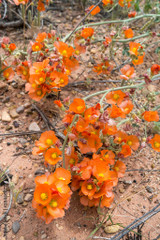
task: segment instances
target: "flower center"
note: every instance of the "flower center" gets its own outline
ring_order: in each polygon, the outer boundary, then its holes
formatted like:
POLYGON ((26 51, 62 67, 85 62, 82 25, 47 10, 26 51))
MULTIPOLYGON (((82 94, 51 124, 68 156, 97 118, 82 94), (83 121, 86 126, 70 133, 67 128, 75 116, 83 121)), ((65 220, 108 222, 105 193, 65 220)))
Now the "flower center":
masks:
POLYGON ((60 83, 64 83, 64 79, 61 78, 60 81, 60 83))
POLYGON ((57 179, 61 180, 65 180, 65 178, 61 177, 57 179))
POLYGON ((129 108, 125 108, 124 111, 127 112, 129 111, 129 108))
POLYGON ((62 189, 63 188, 59 187, 57 188, 58 192, 62 193, 62 189))
POLYGON ((7 73, 9 72, 5 73, 5 77, 9 77, 9 73, 7 73))
POLYGON ((44 80, 43 76, 42 78, 41 76, 39 79, 40 82, 43 82, 44 80))
POLYGON ((58 205, 57 201, 53 199, 54 200, 50 200, 52 201, 48 204, 52 207, 57 207, 58 205))
POLYGON ((71 164, 74 164, 75 162, 75 160, 73 158, 69 160, 70 165, 71 164))
POLYGON ((160 147, 160 143, 158 142, 154 142, 154 144, 155 148, 159 148, 160 147))
POLYGON ((136 52, 137 48, 134 47, 132 50, 134 53, 136 52))
POLYGON ((92 190, 93 189, 93 185, 92 184, 88 184, 87 187, 88 190, 92 190))
POLYGON ((119 172, 117 171, 119 171, 119 167, 114 167, 115 171, 119 172))
POLYGON ((52 145, 53 143, 52 139, 47 139, 46 142, 47 145, 52 145))
POLYGON ((46 193, 41 193, 40 197, 42 201, 43 200, 44 201, 48 199, 48 194, 46 193))
POLYGON ((128 141, 127 143, 130 147, 132 145, 132 141, 128 141))
POLYGON ((38 50, 40 49, 39 46, 35 46, 35 49, 38 50))
POLYGON ((100 177, 104 177, 104 175, 105 174, 101 173, 97 175, 100 177))
POLYGON ((37 93, 38 96, 41 96, 42 95, 42 91, 40 90, 38 90, 37 93))
POLYGON ((113 97, 116 101, 117 100, 119 99, 119 95, 118 94, 114 94, 113 97))
POLYGON ((22 73, 25 77, 27 75, 27 71, 24 70, 22 73))
POLYGON ((54 153, 50 156, 54 159, 58 158, 57 157, 57 153, 54 153))
POLYGON ((77 49, 75 52, 76 55, 79 55, 80 53, 79 49, 78 51, 77 49))
POLYGON ((67 55, 67 51, 65 50, 63 50, 62 55, 65 56, 67 55))
POLYGON ((83 107, 81 106, 77 106, 77 110, 80 111, 81 111, 83 107))

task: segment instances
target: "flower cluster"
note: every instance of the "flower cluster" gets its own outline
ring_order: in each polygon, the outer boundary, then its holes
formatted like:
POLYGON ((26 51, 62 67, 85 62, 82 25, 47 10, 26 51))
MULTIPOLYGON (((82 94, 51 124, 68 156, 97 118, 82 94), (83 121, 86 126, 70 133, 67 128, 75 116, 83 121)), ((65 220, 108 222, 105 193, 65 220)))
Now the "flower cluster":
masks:
POLYGON ((61 150, 59 148, 60 142, 56 136, 55 135, 54 131, 47 131, 43 133, 42 133, 40 138, 39 140, 35 142, 36 147, 33 148, 32 154, 35 155, 39 155, 37 154, 42 153, 44 154, 45 162, 51 165, 54 165, 58 163, 61 159, 61 150))
POLYGON ((69 184, 71 179, 71 175, 69 171, 62 168, 57 168, 55 172, 51 174, 47 173, 46 174, 41 176, 37 176, 35 179, 36 186, 32 203, 33 208, 35 208, 37 212, 37 216, 43 220, 48 224, 54 219, 63 217, 65 213, 63 209, 68 209, 70 200, 71 194, 72 193, 68 185, 69 184))

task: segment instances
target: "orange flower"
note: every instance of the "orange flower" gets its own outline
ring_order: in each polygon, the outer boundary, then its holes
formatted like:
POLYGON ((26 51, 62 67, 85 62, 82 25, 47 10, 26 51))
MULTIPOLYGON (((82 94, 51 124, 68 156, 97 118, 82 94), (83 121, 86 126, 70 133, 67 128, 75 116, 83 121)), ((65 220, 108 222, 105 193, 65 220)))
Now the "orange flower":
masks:
POLYGON ((100 190, 98 191, 96 191, 95 195, 94 193, 94 198, 98 198, 103 196, 106 195, 108 197, 112 196, 113 182, 109 180, 107 180, 103 182, 100 186, 100 190))
POLYGON ((16 45, 13 43, 12 42, 9 46, 9 48, 12 52, 13 51, 16 49, 16 45))
POLYGON ((68 186, 65 182, 64 180, 59 180, 54 183, 54 184, 56 188, 56 190, 57 190, 59 194, 68 194, 70 192, 70 188, 68 186))
POLYGON ((137 12, 136 11, 132 11, 128 13, 128 17, 131 18, 136 16, 137 12))
POLYGON ((77 165, 78 159, 78 154, 76 153, 74 148, 72 147, 70 154, 67 154, 66 152, 65 157, 66 163, 66 167, 70 166, 71 167, 75 165, 76 163, 77 165))
POLYGON ((32 67, 30 69, 30 75, 35 74, 41 74, 42 70, 43 72, 44 70, 48 65, 49 63, 49 59, 46 59, 42 62, 34 62, 32 67))
POLYGON ((44 3, 40 0, 38 2, 38 6, 37 7, 38 11, 41 11, 39 12, 44 11, 45 11, 45 7, 44 3))
POLYGON ((55 104, 59 107, 62 108, 63 106, 62 102, 59 100, 55 100, 54 103, 55 104))
POLYGON ((91 11, 91 13, 90 13, 91 15, 95 15, 98 14, 100 12, 100 9, 98 5, 96 8, 94 8, 95 7, 95 5, 93 5, 89 7, 89 11, 93 9, 93 11, 91 11), (94 8, 94 9, 93 8, 94 8))
POLYGON ((84 139, 80 139, 78 142, 78 145, 80 149, 81 153, 96 152, 102 145, 101 140, 97 135, 93 134, 91 134, 88 138, 84 139))
POLYGON ((47 36, 47 33, 45 32, 41 32, 43 33, 39 33, 37 36, 36 41, 40 43, 44 41, 47 36))
POLYGON ((63 158, 59 157, 62 153, 58 148, 51 148, 47 150, 45 154, 45 161, 50 164, 53 165, 54 165, 63 158))
POLYGON ((143 63, 143 59, 145 55, 145 51, 142 56, 139 56, 132 60, 132 63, 135 65, 139 65, 143 63))
POLYGON ((93 174, 97 179, 100 183, 104 181, 105 181, 110 178, 110 173, 108 164, 104 161, 98 160, 93 160, 93 174))
POLYGON ((35 179, 35 181, 36 185, 47 184, 50 186, 52 186, 55 180, 54 175, 53 177, 53 173, 51 174, 46 173, 45 175, 37 176, 35 179))
POLYGON ((145 111, 142 115, 146 121, 150 122, 154 121, 158 122, 159 120, 159 116, 157 111, 145 111))
POLYGON ((42 49, 43 45, 39 42, 35 42, 32 46, 32 50, 35 51, 40 51, 42 49))
POLYGON ((53 79, 53 82, 50 84, 54 87, 60 87, 58 88, 66 86, 68 83, 68 76, 65 74, 61 72, 54 71, 54 73, 53 71, 50 75, 50 78, 53 79))
POLYGON ((124 159, 125 158, 131 155, 132 152, 130 147, 128 146, 130 145, 124 144, 122 147, 122 149, 120 153, 122 156, 123 154, 124 159))
POLYGON ((79 98, 75 98, 71 104, 70 103, 69 111, 73 112, 77 114, 79 114, 83 113, 86 107, 85 105, 85 101, 84 100, 79 98))
POLYGON ((32 207, 36 209, 37 214, 37 218, 38 217, 45 221, 46 224, 48 224, 54 219, 48 212, 46 206, 44 206, 35 202, 33 198, 32 205, 32 207))
POLYGON ((124 143, 128 135, 125 133, 121 131, 118 131, 115 135, 115 137, 114 142, 118 144, 121 144, 123 141, 124 143))
POLYGON ((53 175, 56 180, 60 180, 66 184, 69 184, 71 179, 71 175, 70 171, 67 170, 63 168, 57 168, 54 173, 53 175))
MULTIPOLYGON (((47 206, 47 210, 50 215, 55 219, 58 218, 62 218, 64 215, 65 214, 63 209, 61 208, 56 207, 54 206, 59 205, 61 204, 59 199, 59 195, 57 198, 56 195, 47 206)), ((62 203, 63 199, 63 197, 61 201, 62 203)))
POLYGON ((153 64, 151 68, 151 73, 152 75, 156 75, 159 74, 160 70, 160 65, 156 64, 153 64))
POLYGON ((108 113, 110 118, 115 118, 119 117, 124 118, 126 117, 125 113, 118 107, 116 105, 112 105, 112 107, 108 108, 107 107, 107 111, 108 113))
POLYGON ((62 56, 65 57, 69 58, 70 57, 74 54, 75 51, 73 47, 67 45, 66 43, 59 41, 60 42, 55 42, 54 45, 55 47, 62 56))
POLYGON ((149 142, 152 146, 152 147, 155 151, 160 152, 160 135, 159 134, 155 134, 155 135, 149 142))
POLYGON ((120 104, 123 100, 126 95, 125 93, 120 90, 116 90, 118 91, 112 91, 110 92, 106 95, 107 103, 112 104, 120 104))
POLYGON ((89 181, 89 179, 87 182, 87 180, 83 182, 81 186, 81 190, 84 195, 88 196, 89 199, 92 199, 96 191, 96 187, 94 183, 89 181))
POLYGON ((34 195, 34 200, 38 203, 44 205, 42 206, 46 206, 51 200, 51 193, 52 193, 50 188, 48 184, 40 184, 42 185, 38 185, 35 190, 34 195))
POLYGON ((7 67, 8 66, 3 67, 2 69, 6 68, 8 69, 4 70, 3 72, 3 77, 7 80, 11 80, 14 76, 14 72, 12 68, 11 67, 7 68, 7 67))
POLYGON ((105 129, 102 131, 105 136, 106 134, 109 135, 115 135, 117 132, 117 127, 115 125, 111 126, 107 124, 105 124, 105 129))
POLYGON ((96 122, 99 117, 100 113, 99 109, 96 109, 95 107, 91 107, 87 109, 86 109, 84 113, 84 117, 86 122, 89 123, 93 124, 94 123, 96 122))
POLYGON ((133 150, 137 150, 140 144, 139 145, 139 140, 137 136, 133 135, 129 135, 131 136, 127 136, 126 139, 126 144, 130 146, 133 150))
POLYGON ((133 0, 119 0, 119 2, 118 2, 121 7, 124 7, 125 5, 126 2, 127 4, 128 9, 131 5, 131 3, 129 3, 133 0))
POLYGON ((128 29, 124 31, 125 37, 128 38, 133 38, 134 34, 133 30, 130 28, 128 28, 128 29))
POLYGON ((72 121, 74 117, 74 115, 70 114, 66 114, 62 121, 64 123, 68 125, 71 124, 72 121))
POLYGON ((110 150, 102 150, 101 153, 101 158, 108 164, 114 165, 112 164, 114 164, 115 154, 110 150))
POLYGON ((85 118, 80 117, 76 125, 76 129, 78 132, 82 132, 85 131, 88 125, 88 123, 83 119, 85 118))
POLYGON ((34 83, 38 85, 39 85, 43 84, 46 80, 46 74, 43 72, 39 73, 41 74, 34 74, 30 75, 29 81, 30 83, 34 83))
POLYGON ((109 4, 113 4, 113 1, 111 0, 102 0, 102 2, 105 6, 109 4))
POLYGON ((123 79, 127 80, 132 78, 135 77, 136 74, 134 72, 134 67, 131 67, 131 66, 127 64, 128 65, 126 65, 122 68, 120 70, 123 75, 120 75, 120 78, 123 79))
POLYGON ((28 93, 30 97, 36 101, 39 101, 45 96, 46 92, 47 92, 45 87, 40 85, 38 85, 35 83, 32 84, 28 83, 25 85, 25 89, 28 93))
POLYGON ((85 53, 86 51, 86 46, 85 46, 78 42, 79 39, 81 39, 81 37, 77 37, 74 39, 74 43, 76 50, 75 48, 75 53, 76 55, 80 55, 80 53, 85 53))
POLYGON ((129 114, 132 110, 134 106, 130 100, 125 100, 127 101, 123 101, 120 105, 119 103, 119 106, 121 109, 125 114, 129 114))
POLYGON ((86 39, 92 37, 92 36, 94 33, 94 29, 92 28, 84 28, 81 33, 81 36, 86 39))
POLYGON ((111 197, 102 196, 104 197, 102 198, 100 206, 101 208, 106 207, 110 207, 111 203, 112 203, 114 198, 114 195, 113 192, 111 197))
POLYGON ((36 141, 35 144, 38 148, 39 146, 40 151, 42 148, 42 152, 43 151, 52 146, 58 141, 57 137, 55 135, 54 131, 47 131, 43 133, 42 133, 40 138, 39 141, 36 141))
POLYGON ((119 178, 123 177, 126 169, 126 165, 121 161, 118 160, 115 165, 114 164, 113 170, 115 170, 118 175, 118 179, 119 178))
POLYGON ((129 43, 130 49, 130 54, 137 56, 139 55, 139 48, 143 48, 142 47, 140 43, 133 42, 131 42, 129 43))
POLYGON ((16 70, 18 75, 21 75, 22 79, 26 80, 27 82, 29 79, 29 75, 30 77, 29 72, 29 66, 27 61, 23 61, 25 62, 22 62, 22 65, 17 67, 16 70))
POLYGON ((94 199, 94 197, 91 201, 87 196, 82 196, 80 199, 80 203, 85 206, 93 207, 94 206, 98 206, 99 204, 100 199, 94 199))
POLYGON ((67 69, 67 71, 72 71, 77 69, 79 65, 79 64, 78 60, 74 57, 66 58, 67 57, 63 58, 63 63, 64 65, 67 69))
POLYGON ((112 41, 112 39, 108 37, 105 37, 105 41, 102 43, 106 46, 108 46, 112 41))
POLYGON ((29 0, 13 0, 16 5, 20 5, 21 4, 25 5, 28 1, 29 0))

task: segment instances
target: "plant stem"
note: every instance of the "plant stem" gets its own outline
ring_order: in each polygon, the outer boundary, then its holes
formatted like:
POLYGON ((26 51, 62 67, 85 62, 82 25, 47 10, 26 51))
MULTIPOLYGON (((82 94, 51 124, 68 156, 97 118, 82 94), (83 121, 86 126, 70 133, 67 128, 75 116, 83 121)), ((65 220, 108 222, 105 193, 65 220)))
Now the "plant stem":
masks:
POLYGON ((82 22, 89 16, 87 15, 91 15, 90 14, 101 2, 101 0, 86 14, 76 26, 71 33, 68 34, 63 40, 65 43, 74 33, 75 32, 77 31, 78 27, 80 28, 82 27, 79 27, 82 22))
POLYGON ((79 115, 77 114, 76 114, 73 119, 72 122, 68 128, 68 131, 65 137, 64 142, 62 148, 62 155, 63 163, 63 167, 66 168, 65 159, 65 148, 68 140, 68 136, 70 132, 70 131, 74 124, 76 120, 79 115))
POLYGON ((102 103, 103 99, 104 99, 108 92, 109 93, 111 91, 121 90, 126 89, 130 89, 139 88, 143 86, 144 84, 145 86, 145 82, 142 82, 142 83, 134 85, 129 86, 125 86, 114 88, 112 88, 110 89, 97 92, 83 98, 84 101, 88 100, 89 98, 102 94, 104 94, 102 98, 104 98, 100 100, 102 100, 102 101, 99 101, 102 103))
MULTIPOLYGON (((88 15, 86 15, 84 19, 82 19, 80 23, 78 24, 77 25, 73 31, 66 36, 63 40, 63 41, 67 41, 70 37, 72 34, 81 29, 85 27, 98 26, 106 24, 115 23, 124 23, 128 22, 127 23, 132 21, 141 19, 142 18, 156 17, 160 17, 160 14, 144 14, 133 18, 121 20, 115 20, 105 21, 94 23, 87 24, 80 26, 79 26, 82 21, 84 21, 84 20, 88 15)), ((95 6, 98 6, 99 4, 99 3, 98 1, 98 5, 95 6)), ((87 13, 89 14, 91 12, 87 13)))

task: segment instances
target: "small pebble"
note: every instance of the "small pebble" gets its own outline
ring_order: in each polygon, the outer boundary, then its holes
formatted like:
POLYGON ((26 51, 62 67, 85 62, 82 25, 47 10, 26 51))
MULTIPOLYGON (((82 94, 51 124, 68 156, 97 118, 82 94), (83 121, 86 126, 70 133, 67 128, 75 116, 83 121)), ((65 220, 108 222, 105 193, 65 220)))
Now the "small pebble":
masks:
POLYGON ((19 123, 17 121, 13 121, 13 125, 16 129, 17 128, 19 127, 19 123))
POLYGON ((26 195, 24 199, 26 202, 30 202, 32 199, 33 198, 32 194, 26 194, 26 195))
POLYGON ((11 109, 13 110, 10 110, 10 116, 13 118, 17 118, 19 116, 15 109, 11 109))
POLYGON ((48 235, 44 234, 41 236, 41 239, 45 239, 47 236, 48 235))
POLYGON ((18 113, 19 115, 19 113, 23 113, 24 111, 24 106, 22 105, 20 106, 16 109, 17 114, 18 113))
POLYGON ((14 221, 16 222, 13 222, 12 226, 12 230, 15 235, 20 229, 20 225, 19 221, 14 221))
POLYGON ((11 117, 10 116, 6 110, 3 110, 2 113, 2 118, 1 116, 2 120, 2 121, 6 122, 10 122, 11 121, 11 117))
POLYGON ((40 128, 36 122, 32 122, 29 126, 29 131, 40 131, 40 128))
POLYGON ((24 201, 24 194, 23 193, 19 193, 16 201, 17 201, 18 204, 22 204, 24 201))
POLYGON ((154 192, 154 189, 152 187, 148 186, 146 186, 146 188, 147 192, 152 193, 154 192))

